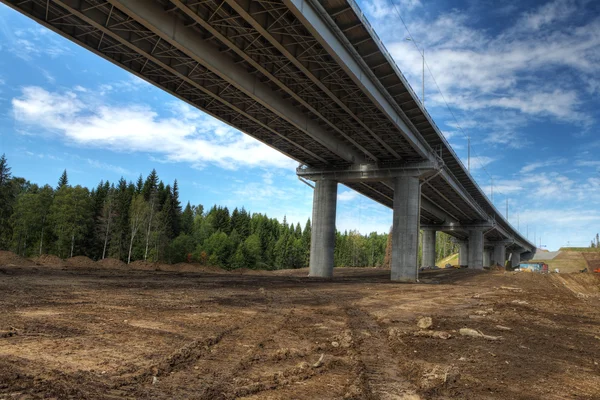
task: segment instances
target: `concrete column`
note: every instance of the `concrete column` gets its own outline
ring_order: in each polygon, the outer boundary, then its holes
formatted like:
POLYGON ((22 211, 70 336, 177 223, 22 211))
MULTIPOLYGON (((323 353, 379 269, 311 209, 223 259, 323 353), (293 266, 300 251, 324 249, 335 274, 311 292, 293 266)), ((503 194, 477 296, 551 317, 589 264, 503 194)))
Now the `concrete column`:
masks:
POLYGON ((428 229, 423 231, 423 258, 422 267, 431 267, 435 266, 436 258, 436 250, 435 246, 436 242, 436 231, 428 229))
POLYGON ((482 229, 473 229, 469 231, 469 241, 468 264, 469 268, 474 269, 483 269, 483 254, 484 238, 482 229))
POLYGON ((490 252, 489 250, 484 248, 483 255, 483 265, 484 267, 488 267, 491 265, 490 260, 490 252))
POLYGON ((416 282, 419 234, 420 206, 420 183, 418 177, 399 177, 394 179, 393 223, 392 240, 391 279, 397 281, 412 282, 416 282))
POLYGON ((493 261, 495 265, 499 265, 503 267, 505 266, 506 257, 505 246, 504 244, 496 244, 494 247, 494 252, 493 261))
POLYGON ((464 266, 468 265, 468 241, 466 240, 459 243, 460 246, 459 251, 459 264, 460 266, 464 266))
POLYGON ((332 180, 320 180, 315 182, 315 186, 313 198, 313 203, 311 245, 309 269, 309 276, 314 277, 325 277, 329 278, 333 276, 334 257, 335 235, 336 206, 337 202, 337 182, 332 180))
POLYGON ((518 267, 521 261, 521 251, 519 250, 512 252, 511 261, 511 267, 514 268, 518 267))

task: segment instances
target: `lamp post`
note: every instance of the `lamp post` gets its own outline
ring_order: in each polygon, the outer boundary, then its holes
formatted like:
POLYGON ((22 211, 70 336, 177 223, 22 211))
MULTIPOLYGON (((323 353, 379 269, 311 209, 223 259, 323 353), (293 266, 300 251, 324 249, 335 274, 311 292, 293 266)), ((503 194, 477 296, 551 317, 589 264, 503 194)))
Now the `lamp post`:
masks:
POLYGON ((422 57, 422 98, 421 96, 422 105, 425 106, 425 63, 424 52, 424 48, 422 45, 419 49, 419 46, 420 42, 415 41, 411 38, 407 38, 404 40, 409 41, 411 41, 416 44, 416 46, 420 53, 422 57))

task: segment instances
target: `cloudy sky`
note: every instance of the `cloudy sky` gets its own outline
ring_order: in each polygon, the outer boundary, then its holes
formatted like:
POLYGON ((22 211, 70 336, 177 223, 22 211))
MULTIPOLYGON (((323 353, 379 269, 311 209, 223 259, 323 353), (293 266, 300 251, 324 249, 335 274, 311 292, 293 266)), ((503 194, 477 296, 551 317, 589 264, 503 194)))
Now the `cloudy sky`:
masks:
MULTIPOLYGON (((510 223, 551 250, 564 245, 587 245, 600 228, 600 3, 593 1, 478 1, 362 0, 360 6, 417 93, 421 92, 421 55, 413 43, 424 49, 428 70, 425 78, 426 106, 460 157, 467 163, 467 135, 471 137, 471 172, 489 195, 493 181, 494 203, 503 212, 508 201, 510 223)), ((15 176, 24 176, 36 183, 55 183, 65 167, 73 184, 94 186, 102 179, 117 181, 121 176, 132 181, 156 168, 163 181, 179 180, 182 198, 196 204, 237 206, 303 224, 311 214, 312 190, 295 178, 295 162, 187 105, 27 19, 0 4, 0 153, 6 153, 15 176)), ((339 185, 337 229, 357 229, 363 233, 388 230, 391 223, 391 211, 339 185)))

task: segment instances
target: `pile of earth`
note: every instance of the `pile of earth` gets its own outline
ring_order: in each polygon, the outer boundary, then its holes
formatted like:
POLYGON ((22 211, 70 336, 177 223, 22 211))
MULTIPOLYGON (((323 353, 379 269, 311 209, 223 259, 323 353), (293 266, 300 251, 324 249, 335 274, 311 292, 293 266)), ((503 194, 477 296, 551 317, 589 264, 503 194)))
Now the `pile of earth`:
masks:
POLYGON ((93 260, 88 257, 84 256, 76 256, 66 260, 65 264, 69 267, 82 268, 92 268, 96 266, 96 264, 93 260))
POLYGON ((0 265, 5 266, 15 266, 19 267, 24 266, 30 266, 34 264, 32 260, 25 258, 21 257, 14 253, 9 251, 0 251, 0 265))
POLYGON ((34 261, 36 265, 51 267, 62 267, 65 265, 65 261, 54 255, 44 254, 40 256, 33 258, 33 262, 34 261))
POLYGON ((107 269, 127 269, 127 264, 120 260, 112 258, 105 258, 98 261, 97 260, 97 265, 107 269))

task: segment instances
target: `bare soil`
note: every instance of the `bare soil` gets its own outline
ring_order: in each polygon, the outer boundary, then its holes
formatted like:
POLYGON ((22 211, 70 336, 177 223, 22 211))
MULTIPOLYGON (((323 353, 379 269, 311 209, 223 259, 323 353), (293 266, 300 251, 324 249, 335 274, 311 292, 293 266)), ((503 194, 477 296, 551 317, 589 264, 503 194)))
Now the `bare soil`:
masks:
POLYGON ((0 399, 406 399, 600 399, 600 278, 593 274, 537 274, 448 270, 423 272, 420 285, 389 282, 389 270, 337 268, 333 281, 306 278, 307 270, 267 272, 176 272, 85 268, 46 268, 33 266, 0 266, 0 399), (433 327, 421 331, 416 324, 421 317, 432 317, 433 327), (472 328, 476 336, 460 335, 461 328, 472 328))

